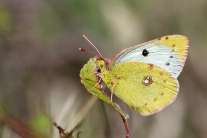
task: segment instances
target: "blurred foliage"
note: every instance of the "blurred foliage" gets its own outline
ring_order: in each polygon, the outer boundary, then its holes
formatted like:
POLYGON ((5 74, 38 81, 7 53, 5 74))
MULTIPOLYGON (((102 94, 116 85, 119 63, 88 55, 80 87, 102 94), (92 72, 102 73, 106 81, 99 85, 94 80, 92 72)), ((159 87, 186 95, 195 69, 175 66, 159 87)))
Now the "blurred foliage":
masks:
POLYGON ((4 8, 0 5, 0 29, 1 35, 6 35, 7 34, 11 31, 12 27, 12 18, 9 12, 10 11, 6 11, 8 10, 4 8))
POLYGON ((37 114, 33 117, 32 118, 31 125, 37 132, 41 133, 45 133, 45 131, 48 131, 51 125, 51 121, 46 115, 42 114, 37 114))
MULTIPOLYGON (((206 17, 207 9, 207 0, 192 1, 178 0, 171 1, 161 0, 148 1, 132 0, 113 1, 79 0, 37 0, 33 1, 21 0, 0 0, 0 103, 4 110, 0 110, 0 137, 5 138, 18 138, 20 135, 15 126, 8 125, 13 121, 21 124, 21 126, 31 131, 30 135, 37 136, 42 135, 53 138, 59 137, 59 133, 52 123, 48 125, 47 116, 50 116, 54 120, 63 128, 70 132, 73 121, 76 120, 77 115, 90 99, 91 94, 88 93, 80 81, 79 73, 84 64, 93 56, 89 54, 78 51, 79 47, 92 51, 96 51, 81 37, 84 33, 97 47, 105 57, 112 57, 124 48, 143 42, 166 35, 175 34, 181 34, 187 36, 190 42, 190 50, 185 67, 179 78, 180 86, 180 91, 175 102, 161 112, 148 117, 143 117, 129 108, 121 101, 114 96, 114 100, 129 117, 128 122, 132 137, 158 138, 162 137, 175 138, 185 137, 194 138, 194 137, 205 138, 207 134, 207 107, 207 74, 206 70, 207 66, 206 46, 207 40, 207 21, 206 17), (5 117, 5 112, 9 112, 10 116, 5 117)), ((87 108, 87 114, 82 115, 83 120, 80 127, 74 133, 74 137, 81 130, 80 138, 116 138, 125 137, 126 133, 123 124, 119 115, 115 110, 106 104, 101 104, 95 101, 92 108, 87 108)))

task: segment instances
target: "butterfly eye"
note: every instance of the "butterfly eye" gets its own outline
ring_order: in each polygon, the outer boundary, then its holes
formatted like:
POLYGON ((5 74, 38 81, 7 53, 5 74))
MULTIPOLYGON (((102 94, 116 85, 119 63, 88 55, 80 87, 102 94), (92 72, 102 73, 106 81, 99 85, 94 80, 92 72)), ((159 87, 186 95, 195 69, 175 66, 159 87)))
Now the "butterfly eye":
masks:
POLYGON ((148 52, 145 48, 142 52, 142 55, 146 57, 147 55, 148 57, 149 52, 149 50, 148 52))
POLYGON ((101 69, 99 67, 97 70, 98 73, 101 73, 101 69))

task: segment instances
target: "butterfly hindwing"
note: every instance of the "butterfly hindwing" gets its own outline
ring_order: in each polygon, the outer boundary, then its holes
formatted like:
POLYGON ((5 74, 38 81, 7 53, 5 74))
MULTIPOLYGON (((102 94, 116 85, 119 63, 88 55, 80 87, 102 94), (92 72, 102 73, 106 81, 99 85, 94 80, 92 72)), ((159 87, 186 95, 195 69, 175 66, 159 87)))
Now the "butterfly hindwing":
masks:
POLYGON ((157 66, 150 64, 135 62, 124 62, 126 63, 121 63, 115 66, 111 72, 110 71, 110 76, 105 76, 104 80, 112 80, 112 82, 108 81, 108 84, 114 83, 113 84, 113 88, 109 85, 108 85, 111 89, 114 93, 116 95, 121 99, 129 106, 140 113, 145 116, 150 115, 159 111, 168 105, 173 102, 177 95, 179 87, 179 84, 177 80, 170 73, 163 69, 157 66))

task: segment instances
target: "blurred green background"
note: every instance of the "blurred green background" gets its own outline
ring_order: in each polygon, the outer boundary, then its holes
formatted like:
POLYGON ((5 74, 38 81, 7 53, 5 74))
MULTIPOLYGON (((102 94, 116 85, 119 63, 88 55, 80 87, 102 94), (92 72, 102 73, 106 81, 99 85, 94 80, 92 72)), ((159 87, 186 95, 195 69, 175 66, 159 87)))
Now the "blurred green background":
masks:
POLYGON ((190 42, 189 54, 184 68, 179 78, 180 86, 180 91, 178 96, 174 103, 160 112, 152 116, 144 117, 128 107, 116 97, 113 98, 121 107, 124 112, 130 116, 128 122, 132 138, 206 138, 207 134, 207 49, 207 0, 176 0, 172 1, 162 0, 145 1, 137 0, 107 0, 103 1, 91 0, 37 0, 33 1, 23 0, 0 0, 0 113, 0 137, 5 138, 20 138, 20 133, 8 125, 8 113, 16 117, 16 119, 26 124, 37 133, 49 138, 59 138, 58 130, 53 125, 49 123, 45 115, 50 117, 57 122, 60 126, 69 131, 77 117, 81 116, 83 119, 79 128, 74 132, 74 138, 77 132, 82 131, 79 138, 124 138, 126 134, 121 118, 117 112, 110 106, 99 101, 95 101, 80 82, 79 71, 92 55, 77 50, 80 47, 96 52, 88 42, 83 39, 82 35, 85 34, 96 46, 104 56, 110 58, 123 49, 133 45, 163 36, 173 34, 181 34, 187 36, 190 42), (91 102, 91 105, 86 103, 91 102))

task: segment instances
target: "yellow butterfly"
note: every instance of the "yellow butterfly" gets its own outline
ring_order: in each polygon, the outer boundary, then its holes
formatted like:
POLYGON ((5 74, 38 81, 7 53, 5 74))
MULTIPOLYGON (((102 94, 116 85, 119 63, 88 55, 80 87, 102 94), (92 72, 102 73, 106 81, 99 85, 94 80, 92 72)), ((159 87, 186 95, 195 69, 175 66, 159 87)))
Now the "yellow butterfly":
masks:
MULTIPOLYGON (((172 103, 175 99, 179 90, 179 83, 177 79, 182 70, 186 60, 188 52, 189 44, 187 37, 180 35, 169 35, 137 45, 125 49, 119 53, 112 59, 107 59, 103 57, 97 49, 99 55, 95 56, 96 60, 96 64, 98 73, 96 73, 106 84, 111 91, 111 101, 112 99, 113 93, 121 99, 130 107, 137 111, 141 114, 145 116, 153 114, 160 111, 165 107, 172 103)), ((96 48, 90 41, 86 38, 92 45, 96 48)), ((82 49, 81 49, 83 51, 87 51, 82 49)))

